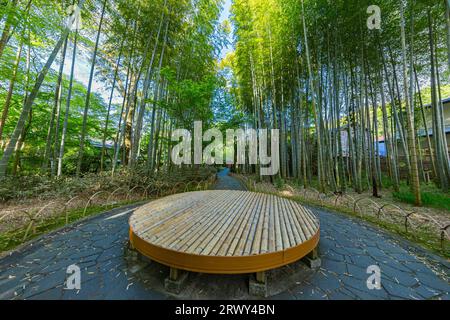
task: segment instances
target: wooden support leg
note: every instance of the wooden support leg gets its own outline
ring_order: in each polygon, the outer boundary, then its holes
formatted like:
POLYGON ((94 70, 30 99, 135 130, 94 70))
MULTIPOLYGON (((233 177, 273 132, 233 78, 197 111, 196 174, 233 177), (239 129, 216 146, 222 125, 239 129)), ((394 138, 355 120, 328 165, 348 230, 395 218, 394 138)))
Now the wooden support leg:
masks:
POLYGON ((256 274, 256 278, 257 282, 262 283, 266 283, 266 275, 264 271, 262 272, 257 272, 256 274))
POLYGON ((132 230, 130 227, 129 232, 128 248, 130 250, 135 250, 134 246, 133 245, 131 240, 132 236, 132 230))
POLYGON ((171 267, 170 270, 169 277, 165 279, 165 289, 169 292, 177 294, 179 294, 184 287, 188 277, 188 272, 184 271, 171 267))
POLYGON ((257 272, 254 278, 251 274, 249 281, 249 294, 253 296, 266 297, 268 293, 267 284, 267 280, 266 273, 264 272, 257 272))
POLYGON ((170 280, 177 281, 179 277, 180 273, 178 269, 174 268, 171 267, 170 270, 170 274, 169 276, 170 280))
POLYGON ((125 249, 125 254, 128 260, 129 259, 131 261, 137 261, 139 258, 139 254, 137 250, 134 247, 131 240, 129 240, 128 243, 127 247, 125 249))
POLYGON ((313 260, 317 259, 318 258, 319 258, 318 252, 318 248, 317 247, 313 249, 308 255, 309 258, 313 260))
POLYGON ((321 265, 321 260, 319 257, 318 250, 317 246, 316 248, 312 250, 309 254, 306 255, 303 260, 311 269, 315 269, 320 267, 321 265))

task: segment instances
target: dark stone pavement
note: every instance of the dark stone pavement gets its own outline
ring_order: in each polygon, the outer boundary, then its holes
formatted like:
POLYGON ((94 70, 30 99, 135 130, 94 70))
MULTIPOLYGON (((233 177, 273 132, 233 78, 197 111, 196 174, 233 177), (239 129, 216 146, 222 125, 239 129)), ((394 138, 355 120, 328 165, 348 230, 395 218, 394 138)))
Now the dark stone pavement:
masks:
MULTIPOLYGON (((185 289, 177 297, 164 293, 163 282, 169 269, 157 263, 138 260, 127 252, 128 218, 135 206, 119 208, 75 224, 35 240, 0 259, 0 299, 132 299, 213 298, 254 299, 248 296, 248 277, 244 275, 234 276, 191 274, 185 289), (81 270, 81 290, 66 290, 67 267, 75 263, 81 270)), ((323 266, 318 270, 309 270, 301 261, 268 273, 269 293, 273 299, 449 299, 449 262, 439 257, 357 219, 317 208, 311 208, 321 221, 320 254, 323 266), (367 267, 371 265, 379 265, 381 272, 381 290, 368 290, 366 283, 368 276, 367 267)), ((215 189, 242 189, 243 185, 222 171, 215 189)))

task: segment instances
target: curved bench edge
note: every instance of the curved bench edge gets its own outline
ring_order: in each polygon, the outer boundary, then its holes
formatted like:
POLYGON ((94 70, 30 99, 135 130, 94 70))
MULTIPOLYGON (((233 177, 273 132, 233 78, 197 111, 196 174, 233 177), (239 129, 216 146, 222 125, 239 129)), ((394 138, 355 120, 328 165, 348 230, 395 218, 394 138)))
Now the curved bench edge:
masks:
POLYGON ((315 235, 314 234, 311 238, 297 246, 281 251, 248 256, 213 256, 192 254, 173 250, 157 246, 147 242, 136 235, 130 226, 129 236, 132 247, 143 255, 150 259, 167 266, 178 269, 195 272, 213 274, 242 274, 260 272, 278 268, 300 260, 317 247, 320 237, 320 226, 315 235))

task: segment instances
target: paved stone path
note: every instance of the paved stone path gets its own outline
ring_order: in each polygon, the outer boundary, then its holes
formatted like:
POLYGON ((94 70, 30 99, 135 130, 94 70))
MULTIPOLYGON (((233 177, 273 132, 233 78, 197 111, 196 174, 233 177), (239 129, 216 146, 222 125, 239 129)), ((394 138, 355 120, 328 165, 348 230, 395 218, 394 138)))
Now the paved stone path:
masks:
MULTIPOLYGON (((168 269, 156 263, 136 261, 127 254, 128 218, 136 205, 113 210, 70 226, 40 238, 0 259, 0 299, 169 299, 175 297, 164 293, 163 280, 168 275, 168 269), (81 290, 66 290, 65 285, 67 267, 75 263, 81 270, 81 290)), ((308 269, 300 262, 269 272, 269 292, 272 299, 449 299, 449 262, 413 245, 406 241, 379 230, 362 221, 321 209, 311 208, 321 221, 320 255, 322 260, 322 267, 316 271, 308 269), (366 272, 369 265, 379 265, 381 272, 381 290, 368 290, 366 283, 369 276, 366 272)), ((249 299, 246 276, 231 276, 191 274, 186 288, 177 298, 225 298, 249 299)), ((220 173, 216 189, 243 189, 242 185, 225 171, 220 173)))
POLYGON ((218 173, 218 179, 213 189, 218 190, 246 190, 246 189, 241 183, 239 180, 229 176, 230 170, 227 168, 218 173))

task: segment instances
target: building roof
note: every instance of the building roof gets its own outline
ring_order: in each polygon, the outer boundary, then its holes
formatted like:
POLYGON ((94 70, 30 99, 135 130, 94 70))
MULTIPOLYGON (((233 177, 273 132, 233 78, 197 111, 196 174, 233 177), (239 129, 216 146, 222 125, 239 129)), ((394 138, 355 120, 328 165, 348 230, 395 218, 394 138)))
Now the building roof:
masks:
MULTIPOLYGON (((421 128, 422 129, 417 130, 420 137, 426 137, 427 135, 425 129, 421 128)), ((445 134, 450 134, 450 125, 446 125, 444 129, 445 130, 445 134)), ((385 137, 383 136, 378 138, 378 142, 380 143, 384 143, 385 141, 385 137)), ((433 136, 433 131, 434 130, 430 129, 428 131, 428 136, 433 136)), ((400 138, 399 134, 397 134, 396 139, 399 140, 400 138)))
MULTIPOLYGON (((89 139, 89 142, 92 147, 97 148, 102 148, 102 141, 91 139, 89 139)), ((114 149, 114 142, 112 141, 105 141, 105 148, 108 149, 114 149)))
MULTIPOLYGON (((449 104, 450 102, 450 97, 448 97, 442 100, 442 104, 449 104)), ((429 108, 431 107, 431 103, 424 105, 424 108, 429 108)))

